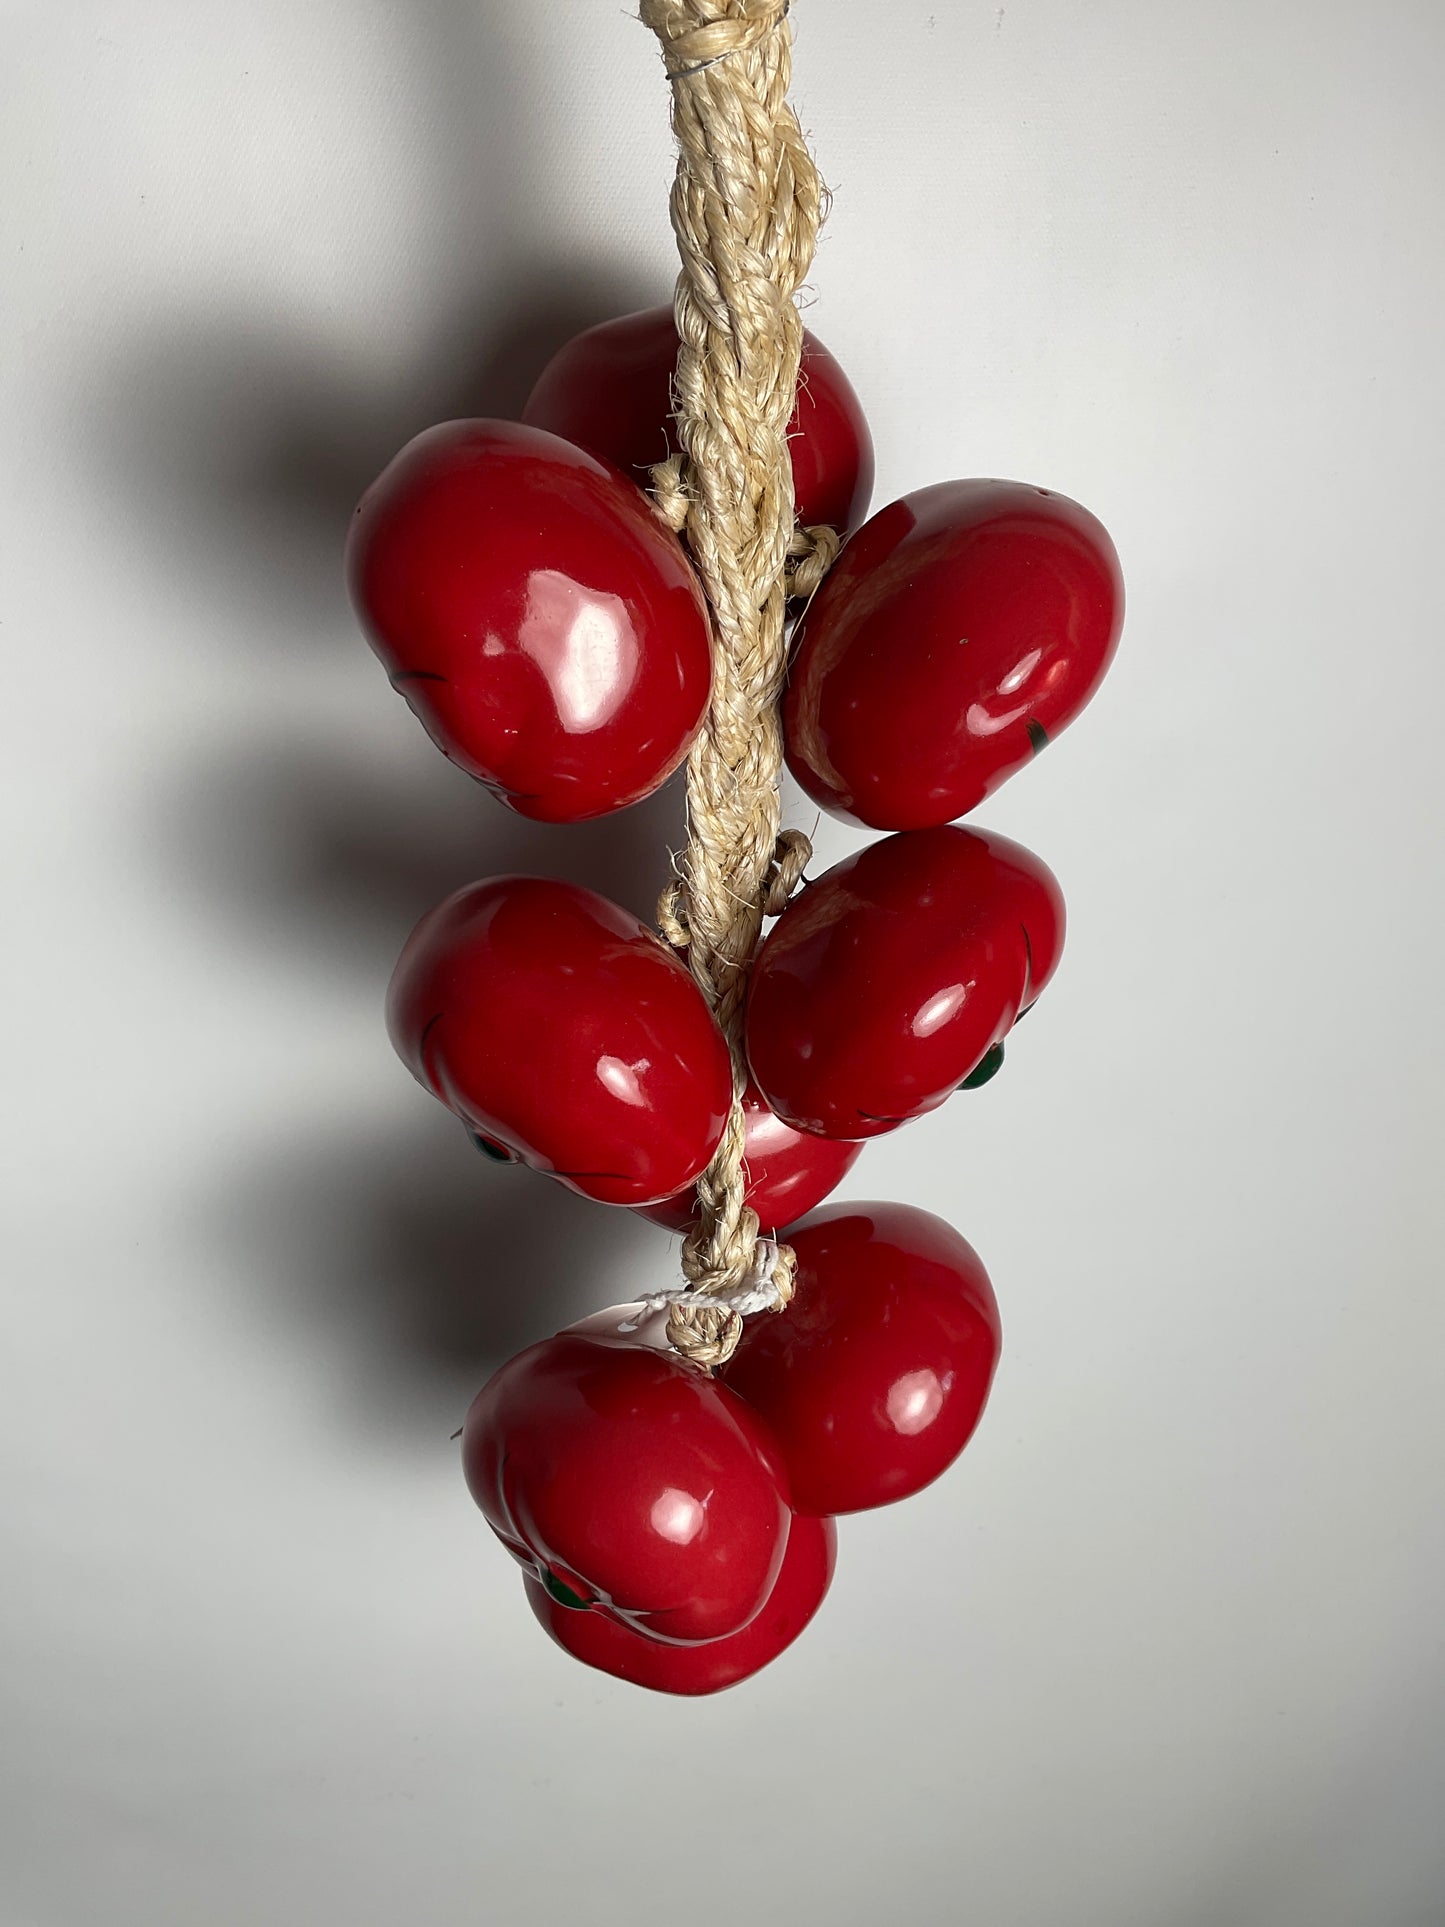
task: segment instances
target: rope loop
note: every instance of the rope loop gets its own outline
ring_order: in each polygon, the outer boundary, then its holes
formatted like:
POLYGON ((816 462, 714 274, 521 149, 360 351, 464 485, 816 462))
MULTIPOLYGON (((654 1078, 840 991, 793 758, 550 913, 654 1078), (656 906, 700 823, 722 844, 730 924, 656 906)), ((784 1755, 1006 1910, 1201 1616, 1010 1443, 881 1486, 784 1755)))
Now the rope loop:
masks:
POLYGON ((804 873, 813 853, 812 841, 807 834, 797 829, 784 829, 779 835, 764 884, 763 913, 768 919, 780 916, 802 881, 804 873))
MULTIPOLYGON (((785 829, 779 832, 762 886, 761 905, 763 916, 770 919, 780 916, 804 879, 804 874, 814 852, 810 836, 798 829, 785 829)), ((673 949, 685 953, 690 949, 691 936, 687 913, 688 894, 684 878, 679 874, 664 887, 657 900, 656 919, 661 934, 673 949)))
POLYGON ((787 571, 789 600, 800 600, 806 604, 817 591, 841 550, 842 538, 838 531, 827 525, 796 528, 789 544, 787 571))

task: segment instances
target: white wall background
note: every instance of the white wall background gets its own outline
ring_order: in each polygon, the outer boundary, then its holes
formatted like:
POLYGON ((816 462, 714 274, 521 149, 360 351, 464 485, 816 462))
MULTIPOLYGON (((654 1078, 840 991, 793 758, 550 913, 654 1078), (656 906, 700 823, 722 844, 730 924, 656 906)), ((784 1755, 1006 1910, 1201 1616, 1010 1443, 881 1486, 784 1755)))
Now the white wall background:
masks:
POLYGON ((1113 528, 1133 597, 1118 666, 1084 722, 981 814, 1048 857, 1072 905, 1066 966, 996 1085, 866 1152, 849 1189, 943 1210, 986 1255, 1006 1314, 1006 1357, 987 1424, 953 1476, 909 1505, 847 1522, 833 1597, 789 1661, 717 1702, 668 1703, 571 1666, 541 1637, 462 1488, 448 1436, 489 1364, 569 1317, 669 1275, 662 1234, 481 1162, 389 1055, 378 1007, 412 918, 454 884, 508 866, 577 876, 647 909, 678 822, 676 796, 584 831, 528 829, 435 758, 355 634, 338 585, 338 544, 353 497, 403 438, 438 416, 509 409, 571 326, 662 295, 671 279, 666 98, 651 42, 619 0, 10 1, 2 6, 4 733, 7 1079, 0 1451, 4 1927, 510 1927, 918 1923, 1019 1927, 1434 1927, 1445 1915, 1440 913, 1441 481, 1445 16, 1436 1, 799 0, 796 93, 837 198, 809 317, 855 376, 880 440, 880 500, 950 474, 1012 474, 1077 494, 1113 528))

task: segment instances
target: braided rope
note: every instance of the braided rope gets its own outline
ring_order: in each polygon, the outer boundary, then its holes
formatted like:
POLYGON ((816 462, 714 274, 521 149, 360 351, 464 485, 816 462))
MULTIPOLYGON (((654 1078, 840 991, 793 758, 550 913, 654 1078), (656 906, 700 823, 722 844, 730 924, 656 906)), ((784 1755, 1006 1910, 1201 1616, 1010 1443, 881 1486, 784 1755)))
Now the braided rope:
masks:
POLYGON ((672 118, 679 154, 670 210, 682 265, 674 303, 680 347, 674 384, 681 454, 653 471, 659 515, 684 533, 713 610, 714 682, 710 710, 687 765, 688 845, 658 912, 666 936, 680 944, 733 1052, 734 1098, 721 1146, 698 1185, 699 1218, 682 1251, 687 1297, 672 1307, 667 1332, 675 1347, 704 1365, 726 1361, 742 1332, 741 1304, 788 1303, 794 1268, 792 1251, 760 1238, 757 1215, 745 1205, 742 1018, 748 971, 765 915, 778 915, 809 856, 800 832, 779 835, 782 744, 778 705, 786 669, 785 621, 788 593, 811 593, 837 550, 832 531, 796 531, 787 430, 795 403, 803 329, 794 297, 811 266, 826 195, 787 97, 791 68, 790 0, 641 0, 641 19, 659 37, 672 90, 672 118))

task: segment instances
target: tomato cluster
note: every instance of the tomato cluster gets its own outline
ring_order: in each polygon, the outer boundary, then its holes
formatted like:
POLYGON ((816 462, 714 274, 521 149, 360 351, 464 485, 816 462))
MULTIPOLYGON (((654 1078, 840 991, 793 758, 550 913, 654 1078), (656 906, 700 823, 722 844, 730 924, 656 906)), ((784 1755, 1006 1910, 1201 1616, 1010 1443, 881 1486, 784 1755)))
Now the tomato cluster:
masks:
MULTIPOLYGON (((999 1314, 984 1266, 959 1233, 928 1213, 900 1204, 821 1205, 873 1138, 929 1111, 997 1070, 1006 1036, 1053 976, 1064 936, 1064 901, 1048 867, 1014 842, 955 822, 1054 737, 1092 696, 1118 643, 1123 590, 1110 538, 1086 510, 1051 491, 997 480, 949 482, 908 495, 864 522, 874 467, 867 422, 838 363, 809 335, 790 442, 799 517, 848 536, 840 558, 795 624, 784 720, 788 763, 806 792, 834 814, 890 833, 807 884, 775 921, 754 961, 745 1016, 747 1197, 766 1230, 787 1227, 798 1268, 789 1311, 751 1320, 733 1357, 714 1374, 681 1356, 637 1307, 602 1314, 522 1352, 483 1386, 464 1424, 464 1469, 475 1501, 524 1570, 532 1610, 561 1646, 591 1666, 666 1693, 708 1694, 756 1672, 795 1638, 819 1606, 834 1571, 835 1515, 892 1502, 926 1486, 958 1456, 980 1417, 999 1354, 999 1314)), ((434 427, 408 444, 361 499, 348 543, 347 578, 368 639, 438 747, 513 811, 548 822, 580 821, 638 802, 676 770, 704 720, 711 679, 708 607, 685 547, 651 512, 646 471, 672 450, 671 383, 678 345, 669 309, 593 328, 564 347, 540 377, 519 423, 473 419, 434 427)), ((391 980, 387 1020, 398 1054, 490 1157, 527 1164, 584 1195, 685 1231, 730 1110, 729 1050, 687 965, 638 919, 588 890, 545 878, 501 876, 469 885, 421 919, 391 980)))

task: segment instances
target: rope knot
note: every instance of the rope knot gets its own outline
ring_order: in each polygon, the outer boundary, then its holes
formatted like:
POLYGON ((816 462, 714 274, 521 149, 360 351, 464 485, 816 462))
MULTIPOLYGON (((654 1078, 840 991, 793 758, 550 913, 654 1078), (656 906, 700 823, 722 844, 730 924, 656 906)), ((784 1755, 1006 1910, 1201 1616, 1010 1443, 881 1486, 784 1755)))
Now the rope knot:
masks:
POLYGON ((781 25, 790 11, 791 0, 641 0, 640 18, 661 41, 669 79, 675 81, 691 77, 738 53, 750 51, 781 25))
POLYGON ((797 1260, 791 1248, 759 1235, 757 1216, 745 1208, 739 1225, 722 1258, 702 1226, 691 1232, 684 1244, 683 1271, 692 1289, 669 1295, 668 1339, 684 1356, 709 1367, 728 1361, 742 1336, 745 1315, 786 1308, 793 1296, 797 1260))
POLYGON ((668 1340, 679 1353, 694 1363, 710 1369, 726 1363, 733 1355, 742 1336, 744 1321, 738 1312, 727 1308, 698 1306, 688 1308, 674 1304, 668 1318, 666 1329, 668 1340))

